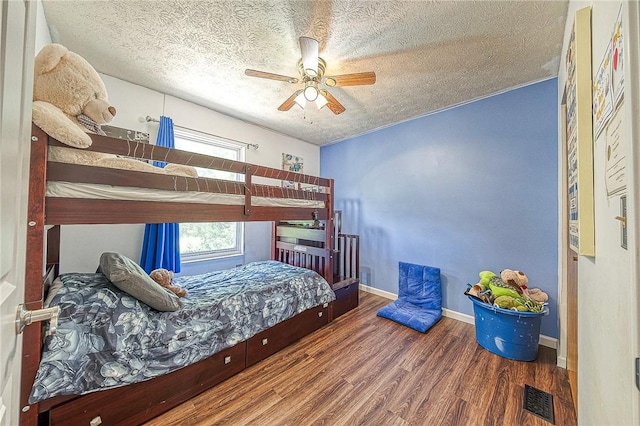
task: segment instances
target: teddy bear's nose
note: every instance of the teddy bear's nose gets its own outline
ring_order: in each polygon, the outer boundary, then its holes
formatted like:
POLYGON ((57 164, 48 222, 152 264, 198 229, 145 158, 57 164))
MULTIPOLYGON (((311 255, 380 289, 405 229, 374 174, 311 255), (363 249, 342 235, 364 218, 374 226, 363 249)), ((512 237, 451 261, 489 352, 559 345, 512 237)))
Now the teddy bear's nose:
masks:
POLYGON ((112 116, 115 116, 116 114, 116 110, 113 106, 109 106, 108 109, 112 116))

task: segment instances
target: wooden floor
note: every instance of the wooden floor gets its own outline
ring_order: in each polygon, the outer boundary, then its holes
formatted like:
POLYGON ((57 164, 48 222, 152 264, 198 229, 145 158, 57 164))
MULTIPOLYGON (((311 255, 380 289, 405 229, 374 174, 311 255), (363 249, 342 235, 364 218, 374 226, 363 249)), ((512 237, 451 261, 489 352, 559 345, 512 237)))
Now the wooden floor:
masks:
POLYGON ((522 409, 524 385, 528 384, 553 395, 555 424, 573 426, 576 422, 566 370, 555 366, 555 350, 541 346, 536 362, 521 362, 508 360, 488 352, 475 342, 474 326, 445 317, 424 335, 375 315, 378 309, 388 303, 387 299, 361 291, 359 307, 309 336, 148 423, 149 426, 188 425, 431 425, 551 425, 546 421, 522 409))

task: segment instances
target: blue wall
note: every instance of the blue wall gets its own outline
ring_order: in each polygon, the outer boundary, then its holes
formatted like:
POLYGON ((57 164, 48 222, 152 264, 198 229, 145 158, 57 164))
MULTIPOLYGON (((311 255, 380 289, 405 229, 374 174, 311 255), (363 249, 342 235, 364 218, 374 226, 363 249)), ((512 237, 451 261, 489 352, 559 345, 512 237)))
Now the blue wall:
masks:
POLYGON ((476 283, 480 270, 492 270, 497 273, 506 268, 524 271, 529 278, 530 287, 540 287, 550 295, 550 315, 543 318, 541 334, 557 338, 558 228, 557 79, 552 79, 393 126, 375 132, 321 148, 321 175, 335 179, 336 209, 344 210, 344 231, 361 234, 361 275, 364 284, 397 294, 399 261, 441 267, 444 308, 473 315, 472 303, 463 295, 467 283, 476 283))

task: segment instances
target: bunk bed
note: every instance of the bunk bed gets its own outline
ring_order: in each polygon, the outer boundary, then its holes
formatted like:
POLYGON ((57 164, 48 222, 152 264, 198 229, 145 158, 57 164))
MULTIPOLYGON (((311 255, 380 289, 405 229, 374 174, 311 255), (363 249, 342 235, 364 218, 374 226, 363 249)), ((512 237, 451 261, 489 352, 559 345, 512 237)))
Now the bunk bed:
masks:
POLYGON ((32 326, 24 328, 21 390, 22 424, 139 424, 164 412, 269 356, 293 342, 327 324, 358 304, 359 239, 357 235, 341 233, 341 215, 333 209, 333 180, 104 136, 92 135, 93 144, 86 150, 145 161, 156 160, 178 165, 228 171, 244 175, 244 182, 116 169, 95 164, 66 164, 47 160, 50 147, 66 147, 33 125, 32 134, 25 287, 25 308, 31 310, 42 309, 47 289, 58 276, 60 252, 60 224, 115 224, 181 222, 250 221, 269 221, 273 223, 272 244, 272 260, 313 271, 323 277, 334 292, 331 302, 314 306, 195 363, 155 378, 119 387, 78 395, 55 396, 29 404, 29 397, 40 363, 45 327, 32 326), (292 181, 304 186, 305 190, 282 187, 281 181, 292 181))

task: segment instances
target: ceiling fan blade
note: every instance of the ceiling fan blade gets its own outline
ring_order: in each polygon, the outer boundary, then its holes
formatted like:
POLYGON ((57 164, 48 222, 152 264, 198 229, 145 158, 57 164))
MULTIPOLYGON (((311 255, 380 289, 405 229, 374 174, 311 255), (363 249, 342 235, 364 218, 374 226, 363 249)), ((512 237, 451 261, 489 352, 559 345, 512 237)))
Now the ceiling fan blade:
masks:
POLYGON ((337 101, 328 91, 324 90, 319 90, 320 94, 324 96, 327 100, 327 106, 333 113, 337 115, 340 114, 346 110, 344 106, 337 101))
POLYGON ((312 38, 306 37, 300 37, 299 41, 300 41, 301 56, 303 65, 303 69, 309 74, 308 70, 312 70, 313 74, 312 77, 316 76, 318 72, 318 64, 319 48, 318 41, 312 38))
POLYGON ((299 82, 298 78, 292 77, 276 74, 266 72, 250 69, 246 69, 244 73, 248 76, 263 78, 281 81, 285 81, 291 83, 297 83, 299 82))
POLYGON ((325 82, 326 85, 331 87, 338 86, 345 86, 368 85, 373 85, 376 81, 376 77, 375 72, 361 72, 363 73, 358 73, 330 76, 326 77, 325 82))
POLYGON ((301 89, 295 92, 286 100, 278 107, 278 110, 283 111, 288 111, 295 103, 295 99, 299 94, 303 92, 303 90, 301 89))

